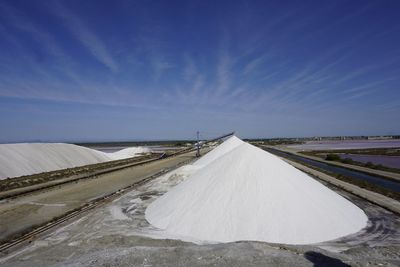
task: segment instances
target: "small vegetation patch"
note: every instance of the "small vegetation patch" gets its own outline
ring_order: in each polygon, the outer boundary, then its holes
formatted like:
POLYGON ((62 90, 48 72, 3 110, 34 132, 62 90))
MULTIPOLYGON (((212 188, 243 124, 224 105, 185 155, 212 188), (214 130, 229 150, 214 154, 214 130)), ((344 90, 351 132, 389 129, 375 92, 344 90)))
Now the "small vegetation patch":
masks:
POLYGON ((339 155, 335 154, 327 154, 325 160, 332 161, 340 161, 341 159, 339 155))
POLYGON ((342 158, 337 154, 327 154, 325 158, 325 160, 332 161, 336 161, 341 162, 345 164, 354 164, 354 161, 350 158, 342 158))

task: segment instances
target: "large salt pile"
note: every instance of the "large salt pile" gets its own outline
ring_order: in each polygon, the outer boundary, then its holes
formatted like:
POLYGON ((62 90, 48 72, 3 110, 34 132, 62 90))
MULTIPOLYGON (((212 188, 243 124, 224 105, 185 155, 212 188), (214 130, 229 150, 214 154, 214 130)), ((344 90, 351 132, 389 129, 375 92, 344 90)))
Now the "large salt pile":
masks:
POLYGON ((190 177, 150 204, 146 211, 146 219, 157 228, 164 229, 166 234, 183 239, 219 242, 229 242, 241 240, 251 240, 290 244, 307 244, 330 240, 356 232, 365 227, 368 219, 363 211, 349 201, 279 158, 252 145, 243 142, 233 149, 197 171, 190 177))
POLYGON ((202 157, 193 164, 197 167, 203 167, 214 161, 218 158, 229 152, 238 146, 244 143, 244 142, 235 136, 232 136, 224 142, 208 153, 202 157))
POLYGON ((115 160, 127 158, 134 157, 138 155, 151 152, 151 149, 147 147, 130 147, 111 153, 107 153, 107 156, 110 158, 115 160))
POLYGON ((0 144, 0 179, 10 178, 39 173, 86 165, 127 158, 137 156, 138 154, 150 152, 149 148, 137 147, 128 148, 112 153, 106 153, 76 145, 60 143, 25 143, 21 144, 0 144))

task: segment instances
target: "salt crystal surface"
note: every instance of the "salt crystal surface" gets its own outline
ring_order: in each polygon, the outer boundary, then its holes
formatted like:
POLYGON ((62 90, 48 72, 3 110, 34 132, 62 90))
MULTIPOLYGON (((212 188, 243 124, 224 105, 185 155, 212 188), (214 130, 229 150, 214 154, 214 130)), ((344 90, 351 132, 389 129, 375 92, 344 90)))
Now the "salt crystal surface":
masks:
POLYGON ((179 238, 186 237, 194 239, 215 242, 230 242, 242 240, 251 240, 290 244, 309 244, 334 239, 354 233, 366 226, 368 219, 364 212, 354 204, 279 158, 265 151, 239 140, 236 137, 225 142, 194 164, 207 163, 187 179, 150 204, 146 211, 146 219, 154 226, 165 231, 168 236, 175 235, 179 238))
POLYGON ((122 150, 111 153, 106 153, 108 157, 115 160, 133 157, 137 156, 138 154, 149 153, 151 152, 151 149, 147 147, 131 147, 123 149, 122 150))
POLYGON ((223 155, 229 152, 238 146, 244 143, 243 141, 235 136, 232 136, 224 142, 218 146, 210 152, 206 154, 194 163, 193 165, 200 167, 206 166, 207 165, 223 155))

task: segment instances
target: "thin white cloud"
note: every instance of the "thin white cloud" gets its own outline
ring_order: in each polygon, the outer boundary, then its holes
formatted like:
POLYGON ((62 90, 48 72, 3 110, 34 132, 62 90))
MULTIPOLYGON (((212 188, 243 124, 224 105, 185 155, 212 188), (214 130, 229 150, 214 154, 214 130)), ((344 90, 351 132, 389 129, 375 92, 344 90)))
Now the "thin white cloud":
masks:
MULTIPOLYGON (((18 58, 12 58, 10 63, 10 58, 6 58, 10 72, 9 76, 1 78, 8 80, 8 86, 12 88, 18 88, 19 91, 26 89, 25 94, 29 96, 32 94, 32 86, 28 88, 20 84, 24 74, 34 74, 35 80, 41 81, 42 85, 36 85, 41 88, 48 88, 49 92, 44 92, 41 90, 33 90, 33 95, 39 92, 43 92, 43 97, 54 93, 56 87, 47 87, 46 84, 51 84, 63 78, 67 77, 68 81, 72 82, 74 88, 80 88, 88 84, 79 72, 76 63, 73 59, 57 41, 51 33, 39 27, 35 22, 30 20, 16 9, 4 3, 1 6, 4 12, 2 16, 6 16, 12 27, 17 29, 27 34, 41 46, 45 52, 45 56, 53 64, 44 64, 38 61, 32 53, 30 49, 26 49, 26 45, 13 35, 9 33, 2 26, 0 29, 7 40, 14 44, 14 48, 18 51, 18 58), (23 62, 24 69, 23 74, 19 73, 17 62, 23 62), (14 77, 15 70, 19 75, 14 77)), ((29 83, 31 81, 27 80, 23 82, 29 83)))
POLYGON ((363 6, 354 11, 352 11, 337 19, 332 21, 331 23, 326 25, 315 31, 311 31, 307 33, 302 36, 303 39, 307 39, 312 37, 315 38, 319 35, 325 33, 329 31, 333 28, 345 23, 365 13, 372 8, 375 4, 374 2, 370 2, 370 3, 363 6))
POLYGON ((231 59, 228 54, 227 50, 223 49, 222 49, 219 55, 217 69, 217 86, 216 95, 220 95, 224 93, 229 90, 231 83, 231 63, 232 65, 231 59))
POLYGON ((249 62, 248 62, 244 68, 242 73, 243 75, 247 75, 249 74, 261 66, 270 56, 269 54, 264 54, 260 56, 255 58, 249 62))
POLYGON ((198 71, 193 59, 187 54, 185 54, 184 57, 184 64, 185 64, 182 75, 183 75, 183 79, 188 82, 189 81, 190 81, 197 75, 198 71))
POLYGON ((174 65, 162 59, 157 58, 153 58, 151 62, 151 64, 153 68, 153 81, 158 82, 161 77, 165 71, 174 67, 174 65))
POLYGON ((53 6, 54 14, 63 20, 66 26, 69 30, 83 46, 87 48, 90 53, 101 63, 107 67, 114 72, 118 72, 118 65, 117 63, 107 49, 105 44, 97 37, 95 33, 91 31, 81 19, 71 11, 60 3, 58 2, 54 2, 58 4, 53 6))

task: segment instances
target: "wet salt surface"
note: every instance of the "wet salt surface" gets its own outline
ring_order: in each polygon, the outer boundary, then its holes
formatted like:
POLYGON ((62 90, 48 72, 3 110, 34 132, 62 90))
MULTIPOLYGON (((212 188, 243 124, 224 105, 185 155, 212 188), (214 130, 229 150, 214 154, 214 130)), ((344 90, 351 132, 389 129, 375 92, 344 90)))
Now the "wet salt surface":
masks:
POLYGON ((380 164, 387 167, 396 168, 400 169, 400 156, 396 156, 376 155, 369 155, 349 154, 341 154, 339 155, 343 158, 351 158, 352 160, 364 163, 370 162, 374 164, 380 164))
POLYGON ((400 147, 400 140, 353 140, 331 141, 309 141, 304 144, 298 145, 289 145, 288 147, 296 149, 305 150, 328 150, 349 149, 353 149, 376 148, 389 148, 400 147))

